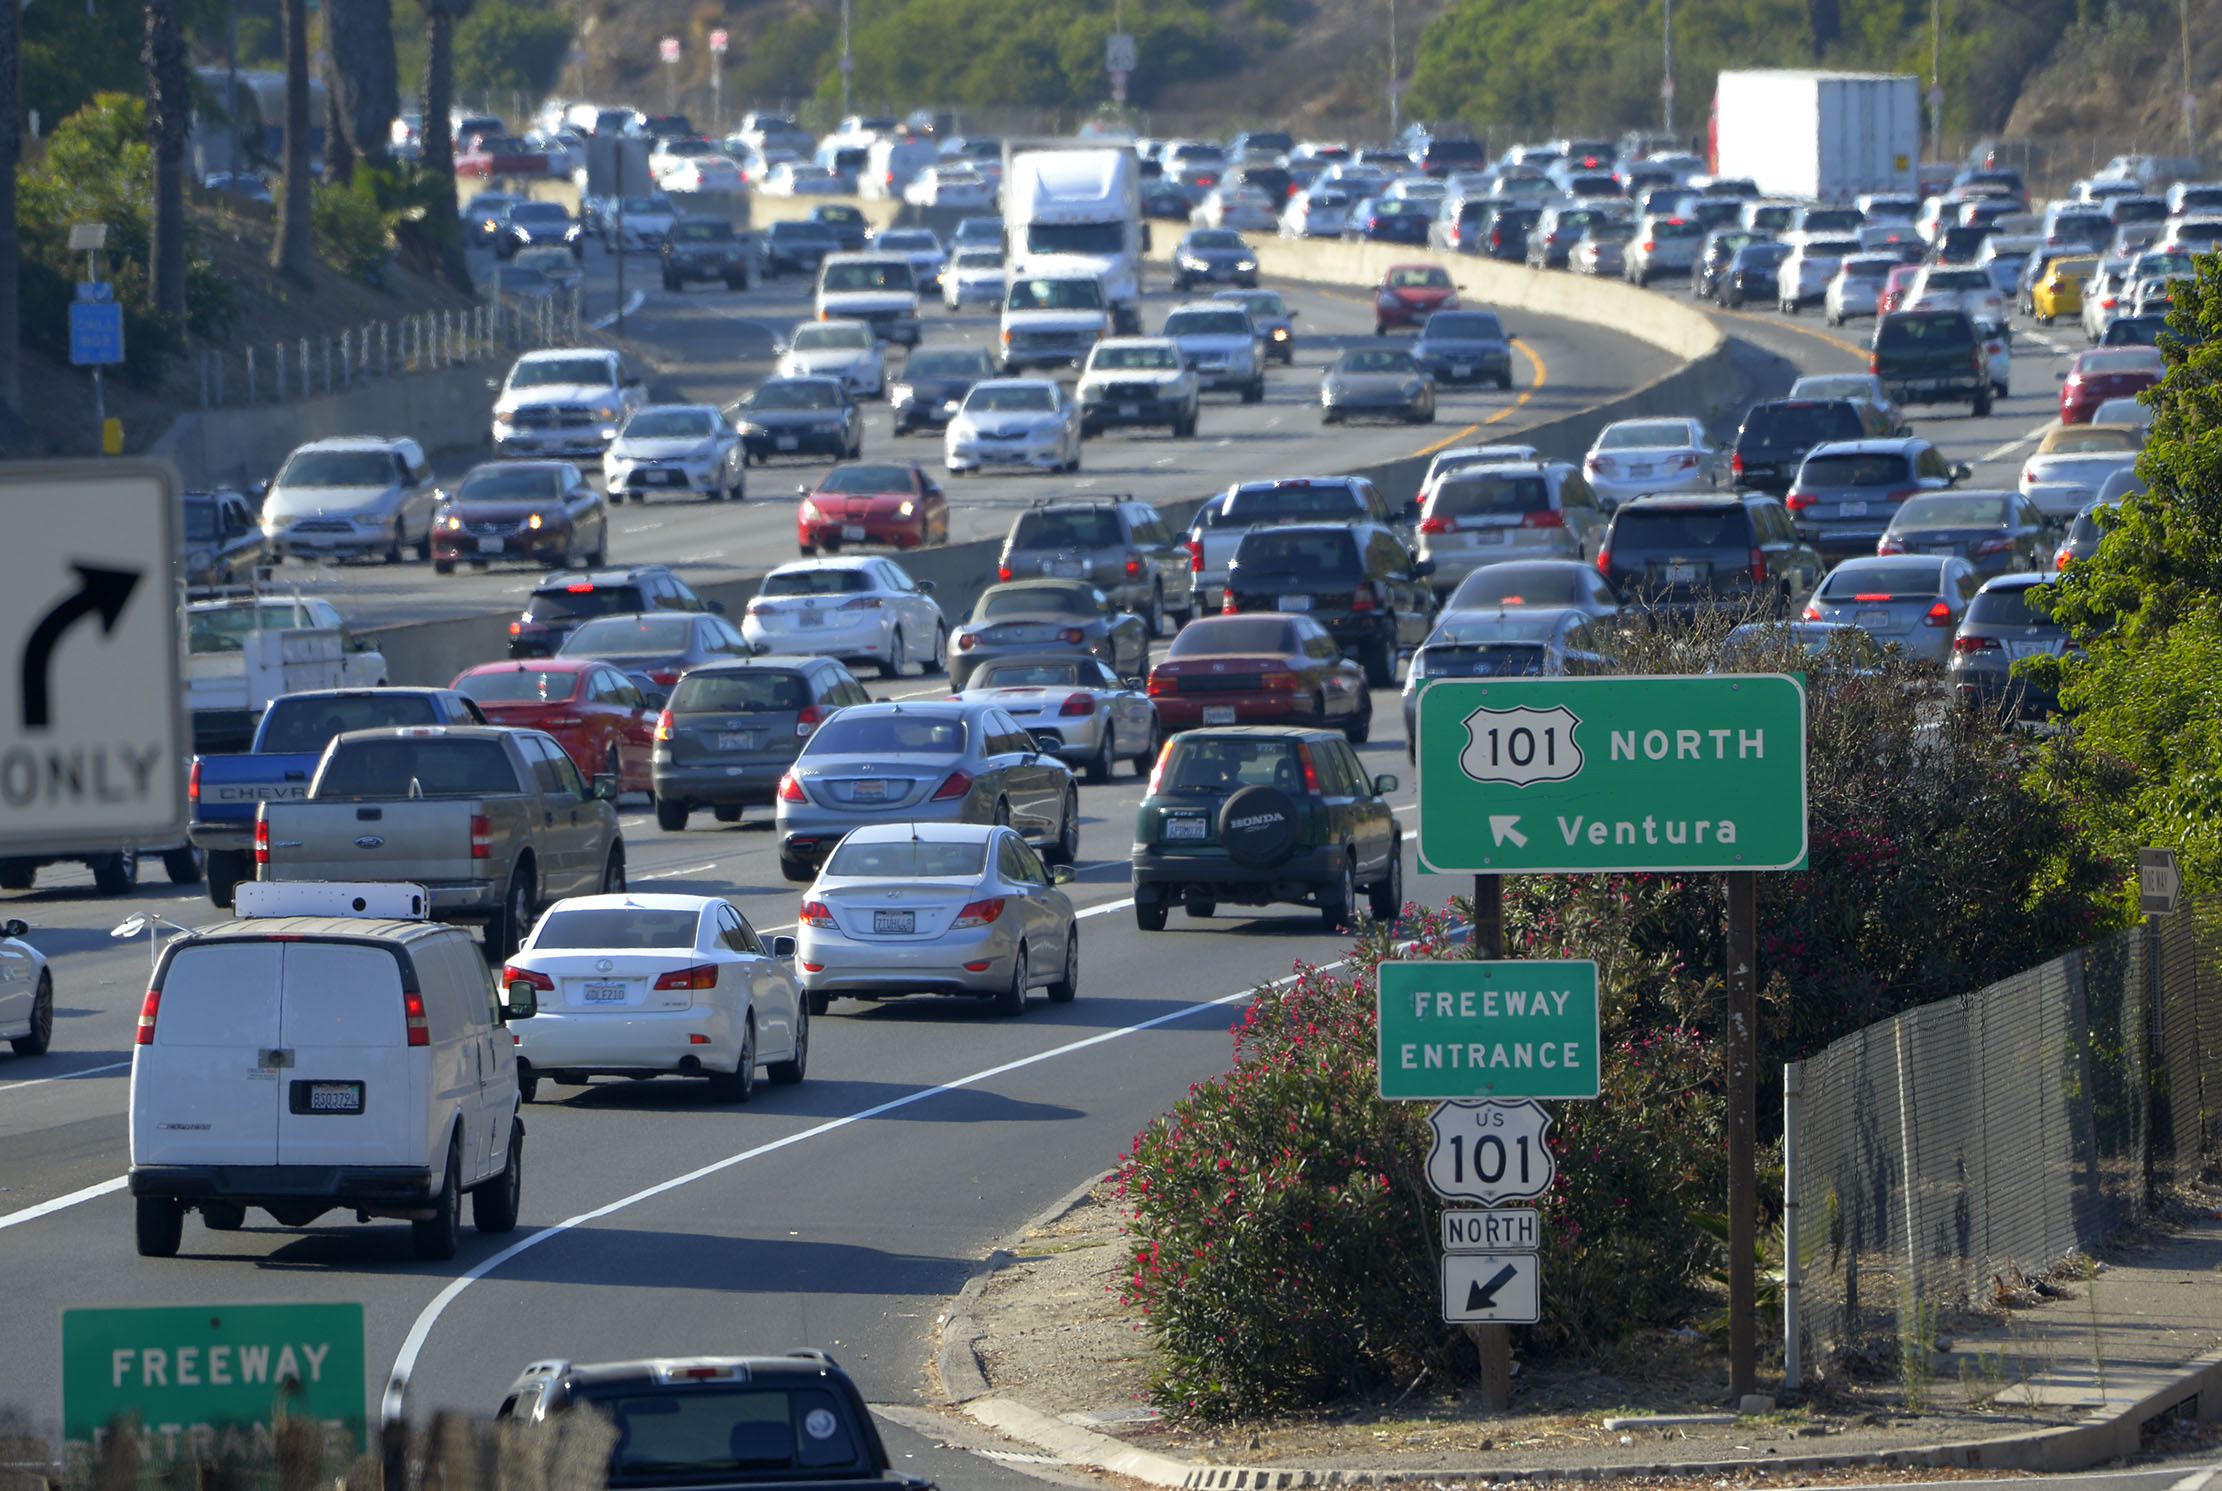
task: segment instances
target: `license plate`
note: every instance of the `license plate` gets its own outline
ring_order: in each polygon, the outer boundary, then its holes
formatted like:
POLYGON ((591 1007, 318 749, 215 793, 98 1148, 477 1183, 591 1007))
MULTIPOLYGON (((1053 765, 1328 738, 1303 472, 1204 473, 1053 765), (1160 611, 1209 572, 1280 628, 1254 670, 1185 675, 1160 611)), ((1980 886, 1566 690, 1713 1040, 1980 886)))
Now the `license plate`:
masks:
POLYGON ((851 787, 851 800, 859 802, 874 802, 885 801, 888 796, 889 783, 884 780, 873 779, 855 781, 851 787))
POLYGON ((915 910, 892 910, 876 909, 873 913, 872 931, 877 934, 911 934, 915 932, 916 914, 915 910))
POLYGON ((754 751, 760 748, 762 737, 761 732, 753 731, 742 731, 738 732, 719 732, 717 736, 717 749, 721 751, 754 751))
POLYGON ((863 525, 853 524, 844 524, 841 528, 841 536, 844 541, 864 541, 867 537, 867 530, 863 525))
POLYGON ((1202 710, 1203 722, 1206 726, 1219 725, 1233 725, 1236 720, 1236 708, 1230 704, 1222 706, 1207 706, 1202 710))
POLYGON ((581 985, 581 1003, 593 1004, 620 1003, 625 1001, 627 993, 627 984, 620 980, 589 980, 581 985))
POLYGON ((812 608, 795 613, 798 626, 802 628, 824 628, 827 623, 825 614, 812 608))
POLYGON ((1312 597, 1308 595, 1282 595, 1277 598, 1276 605, 1277 610, 1285 612, 1307 612, 1312 609, 1312 597))
POLYGON ((1698 567, 1694 564, 1669 564, 1662 567, 1666 581, 1671 584, 1686 584, 1695 583, 1698 578, 1698 567))
POLYGON ((364 1085, 359 1082, 310 1082, 305 1084, 306 1089, 304 1111, 314 1113, 360 1114, 364 1109, 364 1085))
POLYGON ((1121 418, 1138 418, 1141 406, 1137 403, 1122 403, 1117 406, 1117 412, 1121 418))
POLYGON ((2010 657, 2017 660, 2030 657, 2050 655, 2054 649, 2053 643, 2044 641, 2009 641, 2006 645, 2010 657))
POLYGON ((799 448, 799 437, 791 435, 780 435, 775 438, 775 447, 780 450, 791 451, 799 448))
POLYGON ((1884 630, 1890 628, 1892 621, 1891 613, 1886 610, 1876 609, 1867 609, 1856 612, 1856 624, 1864 630, 1884 630))
POLYGON ((1867 515, 1869 505, 1864 501, 1847 500, 1840 504, 1840 515, 1847 517, 1863 517, 1867 515))
POLYGON ((1455 363, 1451 366, 1451 377, 1462 379, 1471 375, 1472 369, 1471 364, 1455 363))
POLYGON ((1634 477, 1648 477, 1654 472, 1651 464, 1632 464, 1630 468, 1630 475, 1634 477))
POLYGON ((1083 561, 1058 561, 1051 566, 1049 571, 1054 577, 1065 578, 1081 578, 1087 575, 1087 567, 1083 561))
POLYGON ((1923 550, 1924 553, 1934 556, 1941 556, 1948 557, 1954 555, 1956 551, 1954 546, 1932 546, 1923 550))
POLYGON ((504 545, 503 539, 496 537, 482 537, 476 539, 476 552, 483 554, 498 554, 502 552, 504 545))
POLYGON ((1198 817, 1167 818, 1164 824, 1164 838, 1169 841, 1178 840, 1201 841, 1207 837, 1209 827, 1205 819, 1198 817))

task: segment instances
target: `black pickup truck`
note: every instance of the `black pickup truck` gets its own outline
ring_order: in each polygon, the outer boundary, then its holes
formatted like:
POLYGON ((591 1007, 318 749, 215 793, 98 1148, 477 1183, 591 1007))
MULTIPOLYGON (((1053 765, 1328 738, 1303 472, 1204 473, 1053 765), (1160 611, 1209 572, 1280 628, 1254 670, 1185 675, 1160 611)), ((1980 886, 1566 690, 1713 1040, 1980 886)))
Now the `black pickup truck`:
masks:
POLYGON ((1869 370, 1880 378, 1887 393, 1899 404, 1969 401, 1974 417, 1987 417, 1991 413, 1993 390, 1984 349, 1965 310, 1954 308, 1902 310, 1881 317, 1872 345, 1869 370))

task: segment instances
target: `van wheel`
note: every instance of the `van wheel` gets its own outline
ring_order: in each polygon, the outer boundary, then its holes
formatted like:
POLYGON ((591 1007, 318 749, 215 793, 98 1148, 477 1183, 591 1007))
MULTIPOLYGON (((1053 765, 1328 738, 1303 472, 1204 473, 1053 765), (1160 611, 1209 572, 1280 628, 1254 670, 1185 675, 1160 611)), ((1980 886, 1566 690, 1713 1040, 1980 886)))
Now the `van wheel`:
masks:
POLYGON ((136 885, 138 862, 137 849, 125 849, 94 857, 88 862, 98 893, 108 896, 122 895, 130 891, 136 885))
POLYGON ((624 851, 621 844, 613 844, 607 858, 601 882, 601 893, 606 894, 622 893, 626 888, 626 871, 624 851))
POLYGON ((656 815, 659 828, 667 832, 682 832, 686 827, 690 809, 687 802, 667 796, 658 796, 656 803, 656 815))
POLYGON ((199 1208, 204 1226, 211 1231, 238 1231, 244 1224, 246 1207, 242 1204, 225 1202, 203 1202, 199 1208))
POLYGON ((497 1176, 475 1188, 472 1193, 472 1217, 474 1229, 481 1234, 498 1235, 514 1230, 518 1217, 521 1193, 522 1126, 513 1122, 504 1168, 497 1176))
POLYGON ((451 1142, 441 1189, 433 1217, 411 1221, 413 1251, 420 1260, 441 1261, 453 1258, 458 1250, 461 1218, 461 1190, 459 1156, 451 1142))
POLYGON ((167 877, 172 884, 186 886, 198 884, 203 876, 203 852, 189 845, 163 852, 163 863, 167 877))
POLYGON ((517 1080, 520 1102, 530 1103, 536 1100, 540 1079, 539 1074, 531 1069, 528 1063, 519 1061, 517 1072, 517 1080))
POLYGON ((229 908, 233 902, 236 885, 250 877, 245 851, 219 850, 206 853, 204 864, 208 896, 211 904, 219 908, 229 908))
POLYGON ((175 1257, 181 1244, 184 1208, 180 1202, 164 1197, 140 1196, 135 1199, 135 1241, 138 1254, 144 1257, 166 1258, 175 1257))
POLYGON ((756 1072, 756 1031, 752 1016, 745 1025, 743 1042, 736 1068, 732 1073, 710 1073, 709 1088, 712 1101, 722 1103, 747 1104, 753 1095, 756 1072))
POLYGON ((809 1000, 798 1002, 793 1054, 791 1059, 769 1063, 768 1072, 773 1082, 783 1085, 800 1084, 806 1076, 810 1041, 809 1000))

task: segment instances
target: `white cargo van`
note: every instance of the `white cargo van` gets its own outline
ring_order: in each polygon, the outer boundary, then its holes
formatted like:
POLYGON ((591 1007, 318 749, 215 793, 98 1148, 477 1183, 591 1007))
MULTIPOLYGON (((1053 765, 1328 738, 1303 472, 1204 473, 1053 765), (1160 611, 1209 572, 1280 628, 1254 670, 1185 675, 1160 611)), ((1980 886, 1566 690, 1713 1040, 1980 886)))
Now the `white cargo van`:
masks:
POLYGON ((136 1201, 136 1249, 143 1256, 175 1256, 188 1208, 214 1231, 237 1230, 252 1205, 286 1226, 302 1228, 331 1210, 411 1221, 416 1256, 444 1260, 457 1252, 462 1193, 469 1192, 477 1231, 506 1234, 517 1222, 523 1137, 513 1040, 503 1023, 536 1012, 528 990, 499 1005, 492 976, 468 932, 425 919, 430 901, 423 887, 397 883, 249 882, 237 887, 234 919, 171 942, 163 953, 139 1015, 130 1090, 130 1189, 136 1201))
POLYGON ((901 200, 904 190, 921 171, 939 162, 939 151, 935 145, 921 141, 882 139, 871 144, 857 182, 857 193, 860 198, 901 200))

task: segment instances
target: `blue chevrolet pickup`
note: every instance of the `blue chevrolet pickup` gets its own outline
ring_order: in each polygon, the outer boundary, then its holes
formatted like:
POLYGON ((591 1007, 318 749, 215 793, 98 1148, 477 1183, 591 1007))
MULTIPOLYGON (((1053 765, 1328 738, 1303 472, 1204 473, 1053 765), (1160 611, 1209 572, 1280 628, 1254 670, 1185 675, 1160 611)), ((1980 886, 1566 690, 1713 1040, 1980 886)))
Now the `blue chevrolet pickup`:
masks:
POLYGON ((214 906, 229 907, 238 881, 253 878, 253 835, 259 804, 305 799, 315 768, 331 738, 345 731, 395 726, 488 723, 477 703, 451 689, 383 687, 301 692, 277 697, 264 713, 249 753, 195 757, 189 777, 190 840, 205 852, 208 894, 214 906))

